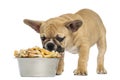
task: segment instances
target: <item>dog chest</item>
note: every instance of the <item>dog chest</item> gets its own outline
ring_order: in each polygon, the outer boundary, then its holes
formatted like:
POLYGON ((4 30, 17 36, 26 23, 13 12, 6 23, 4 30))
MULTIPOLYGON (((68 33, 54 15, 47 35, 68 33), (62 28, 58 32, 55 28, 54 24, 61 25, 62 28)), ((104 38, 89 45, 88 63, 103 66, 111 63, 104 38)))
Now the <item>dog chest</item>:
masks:
POLYGON ((66 49, 66 50, 71 53, 75 54, 78 53, 78 48, 75 46, 73 46, 66 49))

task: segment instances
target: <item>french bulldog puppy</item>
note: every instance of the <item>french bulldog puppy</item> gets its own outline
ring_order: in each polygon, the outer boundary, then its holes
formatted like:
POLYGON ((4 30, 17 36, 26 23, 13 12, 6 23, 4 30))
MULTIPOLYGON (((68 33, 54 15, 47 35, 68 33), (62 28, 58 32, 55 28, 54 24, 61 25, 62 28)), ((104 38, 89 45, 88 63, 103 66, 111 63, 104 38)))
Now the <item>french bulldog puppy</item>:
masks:
MULTIPOLYGON (((105 74, 107 73, 104 67, 104 57, 106 50, 106 30, 103 23, 98 14, 91 10, 87 9, 83 9, 73 14, 71 13, 62 15, 58 17, 47 19, 49 20, 43 21, 38 21, 26 19, 24 19, 24 23, 28 25, 32 28, 38 33, 40 33, 41 38, 43 46, 43 48, 44 48, 50 51, 54 51, 52 50, 59 52, 59 53, 64 53, 64 51, 66 50, 72 53, 77 53, 79 56, 78 62, 77 69, 74 70, 74 74, 77 75, 87 75, 87 64, 89 56, 90 47, 94 45, 95 44, 97 44, 98 49, 97 66, 97 73, 100 74, 105 74)), ((57 73, 55 73, 59 75, 63 72, 64 64, 64 54, 63 55, 63 56, 60 60, 58 67, 57 73)))

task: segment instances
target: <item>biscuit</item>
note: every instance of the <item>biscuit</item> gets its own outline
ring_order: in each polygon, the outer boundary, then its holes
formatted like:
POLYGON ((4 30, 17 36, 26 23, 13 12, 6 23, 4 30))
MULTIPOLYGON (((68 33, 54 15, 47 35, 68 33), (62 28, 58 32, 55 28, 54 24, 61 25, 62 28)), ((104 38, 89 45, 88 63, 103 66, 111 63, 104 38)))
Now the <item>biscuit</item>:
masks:
POLYGON ((17 58, 60 58, 61 56, 58 52, 54 52, 54 51, 51 52, 47 50, 40 48, 36 46, 35 47, 26 49, 22 49, 18 51, 16 49, 14 52, 14 56, 17 58))

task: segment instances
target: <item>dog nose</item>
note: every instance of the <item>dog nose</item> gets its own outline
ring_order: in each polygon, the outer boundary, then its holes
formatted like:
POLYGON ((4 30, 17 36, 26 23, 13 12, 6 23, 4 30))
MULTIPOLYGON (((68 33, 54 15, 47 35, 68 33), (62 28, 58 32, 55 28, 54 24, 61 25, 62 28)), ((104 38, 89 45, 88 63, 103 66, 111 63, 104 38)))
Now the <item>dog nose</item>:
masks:
POLYGON ((55 45, 52 43, 48 43, 46 47, 47 49, 47 50, 51 51, 54 50, 55 45))

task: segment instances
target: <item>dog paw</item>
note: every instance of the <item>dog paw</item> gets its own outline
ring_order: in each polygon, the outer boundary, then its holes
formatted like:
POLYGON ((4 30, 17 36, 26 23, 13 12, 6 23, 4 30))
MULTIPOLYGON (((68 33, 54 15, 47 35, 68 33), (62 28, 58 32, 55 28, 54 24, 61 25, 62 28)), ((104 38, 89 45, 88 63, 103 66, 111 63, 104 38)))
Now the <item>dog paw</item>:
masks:
POLYGON ((75 71, 74 69, 74 73, 73 71, 74 75, 79 75, 86 76, 87 75, 87 71, 85 70, 76 69, 75 71))
POLYGON ((56 75, 61 75, 64 70, 63 69, 61 70, 57 70, 56 75))
POLYGON ((105 68, 103 67, 98 67, 97 70, 97 74, 107 74, 107 72, 105 68))

